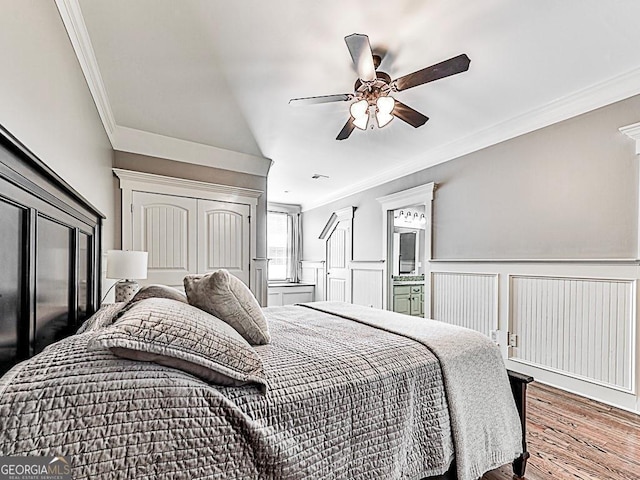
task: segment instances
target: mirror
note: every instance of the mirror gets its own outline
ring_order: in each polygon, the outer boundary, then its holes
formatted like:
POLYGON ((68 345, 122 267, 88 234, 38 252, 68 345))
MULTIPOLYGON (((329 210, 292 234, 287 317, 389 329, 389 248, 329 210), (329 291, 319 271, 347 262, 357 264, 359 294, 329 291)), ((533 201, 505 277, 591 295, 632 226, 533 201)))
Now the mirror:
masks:
POLYGON ((423 205, 417 205, 394 210, 393 231, 389 233, 389 240, 392 246, 389 253, 392 254, 393 267, 392 276, 414 276, 421 275, 425 272, 422 266, 420 245, 424 245, 426 232, 425 228, 426 222, 423 205))
POLYGON ((399 274, 410 274, 415 273, 416 267, 416 249, 417 237, 416 232, 399 233, 399 242, 400 246, 399 251, 399 274))

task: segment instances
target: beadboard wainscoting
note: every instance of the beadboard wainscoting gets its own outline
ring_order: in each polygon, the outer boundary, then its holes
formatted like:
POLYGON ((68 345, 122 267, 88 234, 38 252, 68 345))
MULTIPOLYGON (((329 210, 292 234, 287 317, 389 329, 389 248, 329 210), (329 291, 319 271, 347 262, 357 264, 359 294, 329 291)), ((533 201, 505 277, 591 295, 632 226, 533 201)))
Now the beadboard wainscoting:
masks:
POLYGON ((633 366, 635 362, 634 330, 635 324, 636 281, 620 279, 564 278, 537 276, 510 276, 510 312, 512 331, 518 337, 517 346, 511 350, 511 359, 633 393, 634 389, 633 366))
POLYGON ((383 287, 384 277, 384 261, 350 261, 349 266, 351 276, 352 294, 352 303, 365 306, 382 309, 383 305, 383 299, 384 291, 383 287))
POLYGON ((431 318, 478 331, 497 341, 498 321, 498 274, 492 274, 453 272, 431 272, 431 318))
MULTIPOLYGON (((382 308, 383 302, 384 264, 384 260, 373 260, 371 261, 351 261, 347 262, 351 283, 351 292, 352 303, 377 308, 382 308)), ((322 301, 326 299, 326 270, 324 261, 313 261, 303 260, 301 263, 301 282, 309 284, 315 285, 315 301, 322 301)))
POLYGON ((253 285, 255 285, 254 291, 256 298, 261 306, 266 306, 268 298, 267 293, 267 284, 268 286, 267 278, 268 258, 254 258, 253 261, 254 268, 253 275, 253 285))
POLYGON ((640 343, 638 337, 637 286, 640 270, 637 260, 592 261, 439 261, 430 262, 429 274, 431 297, 429 316, 435 319, 472 328, 492 337, 499 344, 508 368, 534 376, 539 381, 640 414, 640 397, 637 390, 639 372, 637 351, 640 343))
POLYGON ((315 301, 321 301, 325 300, 326 270, 325 261, 315 261, 303 260, 300 262, 301 274, 301 282, 314 285, 315 287, 315 301))

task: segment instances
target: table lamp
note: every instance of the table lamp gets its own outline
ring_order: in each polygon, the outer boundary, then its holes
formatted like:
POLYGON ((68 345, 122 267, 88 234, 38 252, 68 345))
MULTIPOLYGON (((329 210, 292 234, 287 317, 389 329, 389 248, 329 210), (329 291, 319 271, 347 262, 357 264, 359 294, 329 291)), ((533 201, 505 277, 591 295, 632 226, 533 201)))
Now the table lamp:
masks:
POLYGON ((138 283, 134 280, 147 278, 147 272, 148 252, 138 251, 107 250, 107 272, 106 277, 109 279, 114 279, 118 280, 115 286, 115 302, 123 302, 131 300, 139 288, 138 283))

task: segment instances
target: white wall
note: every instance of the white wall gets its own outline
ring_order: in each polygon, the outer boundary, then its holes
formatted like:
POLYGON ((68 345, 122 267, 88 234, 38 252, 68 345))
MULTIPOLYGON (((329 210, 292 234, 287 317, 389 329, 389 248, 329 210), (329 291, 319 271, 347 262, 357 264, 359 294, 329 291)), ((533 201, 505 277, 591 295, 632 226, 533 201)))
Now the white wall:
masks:
POLYGON ((54 2, 43 0, 0 0, 0 63, 2 70, 0 77, 0 123, 107 217, 103 232, 103 246, 106 250, 114 245, 114 186, 111 170, 113 153, 81 70, 54 2))

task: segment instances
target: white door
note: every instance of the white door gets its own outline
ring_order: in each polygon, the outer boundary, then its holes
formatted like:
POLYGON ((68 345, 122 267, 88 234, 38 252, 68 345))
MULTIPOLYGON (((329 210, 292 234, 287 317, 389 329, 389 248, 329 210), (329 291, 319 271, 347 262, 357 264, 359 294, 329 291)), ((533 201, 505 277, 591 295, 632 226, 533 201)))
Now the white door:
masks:
POLYGON ((327 300, 332 301, 351 302, 351 290, 349 270, 349 262, 352 258, 352 243, 351 220, 343 220, 338 223, 326 242, 327 274, 327 300))
POLYGON ((248 287, 250 283, 250 205, 205 200, 198 200, 198 272, 204 273, 218 269, 224 268, 244 282, 248 287))
POLYGON ((175 196, 140 192, 134 191, 132 195, 133 234, 132 243, 134 250, 148 251, 148 279, 139 283, 146 284, 155 283, 179 287, 183 287, 183 279, 185 275, 196 272, 197 212, 197 203, 195 199, 175 196))

